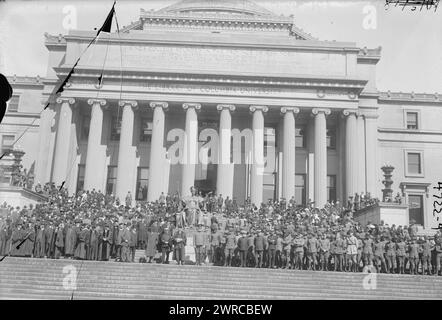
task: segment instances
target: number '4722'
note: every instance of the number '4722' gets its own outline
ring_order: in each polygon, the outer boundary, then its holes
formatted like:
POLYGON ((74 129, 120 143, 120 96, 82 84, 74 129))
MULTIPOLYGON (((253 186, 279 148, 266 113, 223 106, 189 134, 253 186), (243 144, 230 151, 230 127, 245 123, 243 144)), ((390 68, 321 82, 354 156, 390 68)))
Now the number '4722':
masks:
MULTIPOLYGON (((441 212, 442 214, 442 192, 439 194, 441 195, 433 194, 434 199, 435 198, 437 199, 433 201, 433 215, 436 213, 440 214, 441 212), (436 200, 439 199, 441 200, 436 200)), ((440 191, 442 190, 442 182, 438 182, 437 186, 435 187, 432 188, 437 190, 440 191)))

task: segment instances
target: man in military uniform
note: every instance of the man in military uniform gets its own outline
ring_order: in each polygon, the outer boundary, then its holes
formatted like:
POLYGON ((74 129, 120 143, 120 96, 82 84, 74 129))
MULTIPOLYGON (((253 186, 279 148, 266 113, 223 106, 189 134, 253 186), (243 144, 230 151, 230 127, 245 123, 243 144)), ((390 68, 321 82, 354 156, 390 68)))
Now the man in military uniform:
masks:
POLYGON ((203 230, 203 226, 199 225, 197 230, 194 235, 193 240, 195 252, 196 261, 196 265, 200 266, 203 261, 203 253, 205 242, 205 234, 203 230))
POLYGON ((311 233, 307 242, 308 265, 308 269, 316 270, 317 264, 317 254, 319 246, 319 243, 314 234, 315 233, 311 233))
POLYGON ((294 256, 295 254, 294 261, 294 268, 298 270, 302 270, 303 268, 304 251, 305 241, 303 236, 300 232, 293 241, 294 249, 294 256))
POLYGON ((432 252, 434 249, 434 247, 426 235, 423 240, 425 241, 421 244, 422 258, 422 274, 424 275, 427 270, 427 275, 431 275, 431 256, 432 252))
POLYGON ((216 229, 214 229, 211 234, 210 237, 210 248, 209 263, 213 263, 215 265, 218 263, 219 259, 219 249, 221 241, 221 236, 220 232, 216 229))
POLYGON ((262 267, 263 263, 263 252, 266 246, 266 245, 263 233, 259 230, 258 229, 257 235, 254 240, 255 252, 255 267, 260 268, 262 267))
POLYGON ((246 267, 246 262, 247 252, 249 248, 248 243, 247 232, 244 230, 241 231, 241 236, 238 240, 237 243, 239 251, 241 264, 241 267, 246 267))
POLYGON ((319 244, 319 251, 321 270, 324 271, 328 271, 328 264, 330 253, 330 241, 327 236, 326 234, 323 234, 321 239, 318 240, 319 244))
POLYGON ((169 227, 165 227, 162 232, 159 238, 160 240, 161 251, 162 255, 161 257, 161 261, 164 265, 169 263, 169 254, 170 256, 172 238, 171 236, 169 227))
POLYGON ((178 265, 184 265, 185 253, 185 248, 187 240, 186 234, 185 233, 182 227, 178 227, 175 232, 173 236, 174 251, 175 257, 176 260, 178 265))
POLYGON ((270 234, 267 241, 268 241, 269 263, 269 268, 275 268, 276 252, 277 236, 273 233, 271 234, 270 234))

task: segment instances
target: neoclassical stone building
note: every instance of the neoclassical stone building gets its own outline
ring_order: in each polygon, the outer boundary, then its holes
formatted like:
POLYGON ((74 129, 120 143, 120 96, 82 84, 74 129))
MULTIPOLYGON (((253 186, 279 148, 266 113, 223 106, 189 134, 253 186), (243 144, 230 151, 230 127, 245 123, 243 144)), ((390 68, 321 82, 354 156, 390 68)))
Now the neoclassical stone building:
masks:
POLYGON ((70 192, 85 188, 106 191, 123 199, 129 190, 139 200, 156 200, 162 192, 188 195, 190 186, 235 198, 241 204, 247 196, 255 203, 283 197, 295 197, 298 203, 305 203, 310 199, 320 206, 328 200, 344 200, 350 195, 362 192, 381 197, 383 175, 380 168, 385 162, 394 165, 393 189, 411 203, 410 216, 427 227, 433 224, 432 185, 442 178, 440 162, 442 155, 442 95, 380 92, 376 88, 376 64, 381 58, 381 49, 360 48, 351 42, 320 41, 296 27, 292 18, 279 16, 249 1, 222 1, 185 0, 157 11, 141 11, 139 19, 117 33, 105 34, 85 52, 63 93, 39 116, 40 111, 57 81, 66 76, 75 61, 95 35, 94 31, 72 31, 66 35, 54 36, 46 34, 45 44, 49 52, 48 72, 43 79, 11 78, 16 93, 1 129, 3 147, 35 118, 34 128, 19 142, 27 152, 24 158, 25 165, 35 164, 36 181, 60 184, 64 181, 70 192), (103 80, 99 87, 97 80, 102 72, 103 80))

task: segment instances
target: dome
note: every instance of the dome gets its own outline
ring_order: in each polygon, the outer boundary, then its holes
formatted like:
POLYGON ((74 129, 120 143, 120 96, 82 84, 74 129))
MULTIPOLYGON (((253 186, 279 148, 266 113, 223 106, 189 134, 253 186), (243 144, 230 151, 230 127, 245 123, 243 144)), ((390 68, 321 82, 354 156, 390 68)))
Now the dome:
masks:
POLYGON ((268 10, 248 0, 183 0, 177 3, 160 10, 158 13, 201 13, 224 14, 242 15, 251 16, 275 16, 275 14, 268 10))

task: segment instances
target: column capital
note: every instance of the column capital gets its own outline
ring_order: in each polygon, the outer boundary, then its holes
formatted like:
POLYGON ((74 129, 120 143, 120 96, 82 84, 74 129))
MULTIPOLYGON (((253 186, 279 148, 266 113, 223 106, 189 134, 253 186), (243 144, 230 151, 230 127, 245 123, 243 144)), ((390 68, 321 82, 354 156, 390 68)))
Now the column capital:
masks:
POLYGON ((149 105, 150 107, 150 108, 154 109, 158 107, 160 107, 164 109, 164 110, 168 108, 168 104, 167 102, 157 101, 152 101, 152 103, 151 101, 149 105))
POLYGON ((75 99, 74 98, 60 97, 56 99, 56 102, 59 104, 66 102, 67 102, 71 105, 73 105, 75 103, 75 99))
POLYGON ((186 110, 190 108, 194 108, 196 110, 200 110, 201 108, 201 104, 197 103, 183 103, 182 107, 183 107, 184 110, 186 110))
POLYGON ((320 113, 324 113, 325 116, 327 116, 331 114, 331 110, 326 108, 313 108, 312 110, 312 114, 314 115, 318 115, 320 113))
POLYGON ((253 105, 249 107, 250 112, 252 113, 256 111, 262 111, 264 113, 268 112, 268 108, 267 106, 257 105, 253 105))
POLYGON ((359 116, 361 115, 359 111, 356 109, 346 109, 342 111, 342 114, 347 117, 348 116, 354 114, 355 116, 359 116))
POLYGON ((126 105, 130 105, 132 108, 136 108, 138 106, 138 102, 134 100, 120 100, 118 104, 121 108, 122 107, 126 105))
POLYGON ((291 112, 296 116, 300 111, 300 109, 296 107, 282 107, 280 111, 281 111, 282 114, 290 113, 291 112))
POLYGON ((96 104, 100 104, 101 106, 105 106, 107 102, 105 99, 88 99, 87 103, 90 105, 96 104))
POLYGON ((218 104, 220 105, 216 105, 218 106, 216 107, 218 111, 223 111, 221 110, 226 109, 232 112, 236 110, 236 109, 235 105, 225 104, 218 104))

